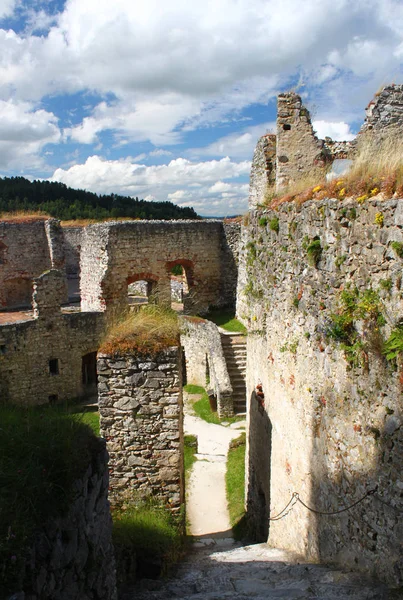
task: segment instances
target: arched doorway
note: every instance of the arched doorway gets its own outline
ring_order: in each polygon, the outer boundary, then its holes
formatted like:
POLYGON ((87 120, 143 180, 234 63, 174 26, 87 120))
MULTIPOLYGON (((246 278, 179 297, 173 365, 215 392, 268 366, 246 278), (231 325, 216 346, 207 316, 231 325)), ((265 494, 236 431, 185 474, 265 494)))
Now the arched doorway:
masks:
POLYGON ((129 305, 132 306, 141 305, 151 303, 158 303, 158 277, 150 273, 144 272, 143 272, 127 277, 127 300, 129 305))

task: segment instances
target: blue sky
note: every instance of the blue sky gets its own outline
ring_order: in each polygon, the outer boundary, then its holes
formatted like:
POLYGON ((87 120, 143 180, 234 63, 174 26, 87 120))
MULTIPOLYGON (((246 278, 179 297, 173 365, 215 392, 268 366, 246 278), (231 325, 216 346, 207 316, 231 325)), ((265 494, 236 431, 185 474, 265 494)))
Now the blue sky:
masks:
POLYGON ((246 212, 250 163, 258 137, 274 128, 276 93, 290 89, 298 90, 311 112, 319 137, 329 135, 335 139, 352 139, 364 118, 364 108, 382 84, 402 82, 403 42, 403 0, 207 0, 195 3, 185 0, 20 0, 0 0, 0 175, 23 175, 29 178, 47 178, 100 193, 112 192, 192 206, 201 215, 228 215, 246 212))

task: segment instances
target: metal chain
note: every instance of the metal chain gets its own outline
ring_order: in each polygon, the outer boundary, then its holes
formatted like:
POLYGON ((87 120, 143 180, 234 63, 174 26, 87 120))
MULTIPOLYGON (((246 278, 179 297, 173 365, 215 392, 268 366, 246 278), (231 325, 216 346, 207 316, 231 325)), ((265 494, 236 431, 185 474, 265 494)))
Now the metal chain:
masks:
POLYGON ((275 521, 279 520, 283 518, 289 514, 296 504, 298 502, 304 506, 308 510, 316 514, 327 515, 327 516, 336 515, 347 511, 354 507, 360 503, 368 497, 374 494, 377 490, 377 487, 368 491, 365 495, 355 502, 349 506, 339 510, 333 511, 321 511, 313 508, 309 506, 301 500, 298 492, 294 492, 290 500, 283 510, 273 517, 269 517, 269 521, 275 521))

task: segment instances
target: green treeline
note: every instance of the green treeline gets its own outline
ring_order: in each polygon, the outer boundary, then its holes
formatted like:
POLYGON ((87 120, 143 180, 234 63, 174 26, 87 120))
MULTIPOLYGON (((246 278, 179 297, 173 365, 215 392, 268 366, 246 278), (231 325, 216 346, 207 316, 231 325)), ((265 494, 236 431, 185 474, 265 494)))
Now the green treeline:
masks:
POLYGON ((101 195, 71 188, 62 183, 36 180, 30 181, 22 177, 0 178, 0 212, 32 211, 30 212, 42 211, 56 218, 63 220, 115 218, 125 217, 145 219, 196 219, 200 218, 192 208, 188 207, 181 208, 170 202, 157 202, 141 200, 115 194, 101 195))

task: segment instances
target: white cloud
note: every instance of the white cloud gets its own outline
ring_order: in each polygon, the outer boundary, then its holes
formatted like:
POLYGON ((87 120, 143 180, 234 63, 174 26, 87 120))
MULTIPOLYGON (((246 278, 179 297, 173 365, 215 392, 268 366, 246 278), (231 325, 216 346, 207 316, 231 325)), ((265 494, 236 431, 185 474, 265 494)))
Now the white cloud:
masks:
POLYGON ((0 101, 0 169, 20 169, 27 167, 37 169, 44 166, 39 154, 46 144, 59 142, 61 138, 55 115, 44 110, 36 109, 32 104, 25 102, 8 102, 0 101))
POLYGON ((129 160, 121 160, 107 161, 98 156, 92 156, 83 164, 75 165, 66 170, 57 169, 50 179, 62 182, 72 187, 81 188, 100 193, 110 192, 155 199, 162 201, 169 199, 180 205, 193 205, 204 214, 211 214, 212 209, 215 214, 227 214, 246 211, 247 206, 248 184, 236 181, 249 175, 251 165, 249 161, 233 162, 228 158, 201 162, 194 162, 181 158, 173 160, 167 164, 150 166, 134 163, 129 160))
POLYGON ((254 151, 258 138, 267 133, 276 131, 276 122, 266 122, 261 124, 248 127, 234 133, 229 134, 218 139, 211 144, 205 147, 190 149, 189 154, 194 157, 207 156, 227 156, 234 158, 252 159, 254 151))
MULTIPOLYGON (((367 77, 379 84, 391 70, 398 70, 403 39, 403 6, 400 0, 326 0, 319 3, 315 0, 281 0, 208 0, 198 3, 181 0, 113 0, 67 0, 64 9, 46 35, 36 36, 0 31, 0 93, 5 100, 11 96, 32 100, 51 94, 89 90, 104 94, 112 93, 119 99, 114 106, 99 106, 90 117, 71 131, 72 138, 81 143, 92 143, 99 131, 115 128, 120 134, 136 140, 146 138, 158 144, 178 142, 178 128, 194 128, 207 123, 214 123, 230 112, 255 103, 267 102, 279 84, 298 71, 302 63, 307 80, 320 86, 333 77, 338 81, 338 98, 342 98, 345 90, 343 84, 347 69, 358 78, 367 77)), ((8 14, 14 5, 13 0, 2 0, 0 14, 8 14)), ((37 16, 38 25, 49 27, 50 20, 41 11, 37 16)))
POLYGON ((16 0, 0 0, 0 19, 2 18, 11 16, 13 14, 16 4, 16 0))
POLYGON ((159 157, 164 156, 171 156, 172 154, 172 152, 162 149, 156 149, 150 152, 149 151, 149 156, 155 156, 159 157))
POLYGON ((355 134, 352 133, 348 124, 344 122, 330 122, 322 120, 313 121, 313 127, 317 135, 320 139, 324 139, 326 136, 330 137, 334 140, 349 141, 355 139, 355 134))

